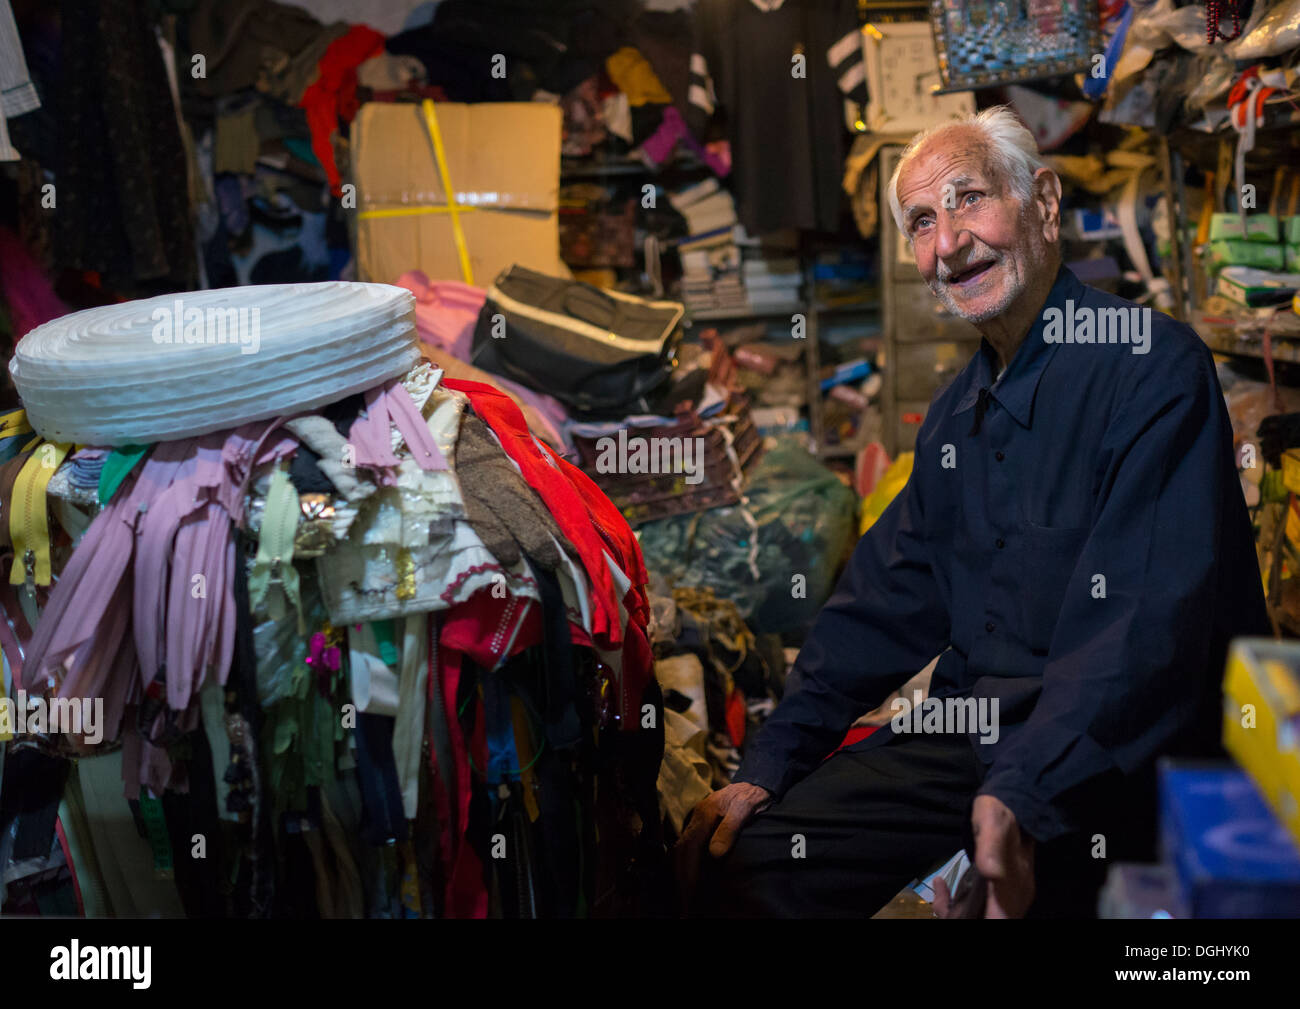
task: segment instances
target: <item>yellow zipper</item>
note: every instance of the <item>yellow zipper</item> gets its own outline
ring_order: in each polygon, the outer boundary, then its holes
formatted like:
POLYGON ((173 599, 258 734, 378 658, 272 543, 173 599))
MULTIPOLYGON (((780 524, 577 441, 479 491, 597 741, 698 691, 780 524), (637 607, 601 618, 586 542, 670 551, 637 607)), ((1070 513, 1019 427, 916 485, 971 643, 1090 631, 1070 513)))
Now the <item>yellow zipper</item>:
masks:
POLYGON ((26 418, 25 410, 20 409, 0 415, 0 439, 27 433, 33 431, 26 418))
POLYGON ((70 443, 45 442, 37 447, 18 474, 13 487, 9 520, 14 559, 9 580, 11 585, 26 585, 30 592, 37 585, 48 586, 52 580, 49 528, 46 497, 48 483, 71 449, 70 443))

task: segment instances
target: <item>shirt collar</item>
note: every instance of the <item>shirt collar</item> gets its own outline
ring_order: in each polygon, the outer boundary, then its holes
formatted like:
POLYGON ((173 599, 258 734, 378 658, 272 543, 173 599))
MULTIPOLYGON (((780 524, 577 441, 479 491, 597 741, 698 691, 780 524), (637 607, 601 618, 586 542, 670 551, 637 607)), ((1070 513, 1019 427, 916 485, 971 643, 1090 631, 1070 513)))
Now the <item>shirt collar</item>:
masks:
POLYGON ((1053 285, 1031 329, 1000 378, 994 381, 996 352, 986 339, 981 339, 980 350, 969 373, 970 385, 954 407, 953 416, 971 408, 975 404, 980 388, 989 389, 989 394, 1025 428, 1029 428, 1037 388, 1043 372, 1058 346, 1047 343, 1042 337, 1046 322, 1044 316, 1046 308, 1055 307, 1063 311, 1067 300, 1072 299, 1077 303, 1083 292, 1083 285, 1063 263, 1053 285))

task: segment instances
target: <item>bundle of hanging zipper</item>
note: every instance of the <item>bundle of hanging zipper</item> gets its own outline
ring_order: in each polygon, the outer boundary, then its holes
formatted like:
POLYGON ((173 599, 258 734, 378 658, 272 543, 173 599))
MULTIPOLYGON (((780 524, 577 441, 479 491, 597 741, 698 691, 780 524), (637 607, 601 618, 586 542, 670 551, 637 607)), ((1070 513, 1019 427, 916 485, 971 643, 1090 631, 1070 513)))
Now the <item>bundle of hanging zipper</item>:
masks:
POLYGON ((64 763, 59 830, 81 913, 281 917, 532 917, 648 913, 664 898, 656 780, 663 739, 647 637, 646 569, 626 519, 588 477, 533 435, 515 403, 488 385, 447 379, 420 354, 409 292, 385 285, 334 283, 240 288, 164 297, 75 313, 35 329, 19 343, 10 370, 25 409, 0 418, 0 647, 5 667, 0 732, 6 747, 64 763), (49 716, 16 726, 3 719, 18 701, 49 716), (141 826, 133 838, 110 825, 126 816, 141 826))

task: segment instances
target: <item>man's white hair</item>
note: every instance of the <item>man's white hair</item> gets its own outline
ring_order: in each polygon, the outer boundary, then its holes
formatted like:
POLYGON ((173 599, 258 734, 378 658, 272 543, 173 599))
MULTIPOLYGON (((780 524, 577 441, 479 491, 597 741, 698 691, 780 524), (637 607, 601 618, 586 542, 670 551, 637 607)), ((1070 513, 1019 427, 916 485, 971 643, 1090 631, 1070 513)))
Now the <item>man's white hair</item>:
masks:
POLYGON ((984 137, 993 166, 1023 203, 1031 199, 1034 173, 1045 164, 1032 134, 1008 106, 995 106, 978 113, 945 122, 921 131, 907 145, 897 163, 889 184, 889 202, 898 229, 906 236, 902 209, 897 192, 898 181, 903 170, 923 144, 937 136, 954 129, 974 129, 984 137))

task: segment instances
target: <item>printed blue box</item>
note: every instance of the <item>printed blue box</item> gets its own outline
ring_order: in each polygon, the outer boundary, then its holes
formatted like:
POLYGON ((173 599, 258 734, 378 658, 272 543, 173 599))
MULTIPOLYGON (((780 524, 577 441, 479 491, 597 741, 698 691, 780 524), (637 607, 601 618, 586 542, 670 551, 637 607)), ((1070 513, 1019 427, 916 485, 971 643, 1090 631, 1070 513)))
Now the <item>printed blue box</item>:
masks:
POLYGON ((1183 905, 1193 918, 1300 917, 1300 851, 1265 802, 1248 775, 1231 764, 1216 765, 1163 762, 1160 769, 1159 799, 1163 861, 1174 867, 1183 905))

